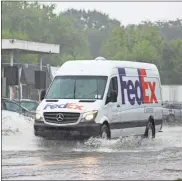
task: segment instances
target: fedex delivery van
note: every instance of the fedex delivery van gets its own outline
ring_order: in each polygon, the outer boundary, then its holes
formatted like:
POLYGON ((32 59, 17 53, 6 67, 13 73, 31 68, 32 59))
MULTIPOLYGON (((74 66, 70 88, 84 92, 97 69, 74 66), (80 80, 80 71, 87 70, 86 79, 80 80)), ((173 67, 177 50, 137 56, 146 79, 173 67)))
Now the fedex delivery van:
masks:
POLYGON ((157 68, 154 64, 125 61, 104 60, 106 59, 99 57, 94 60, 80 60, 68 61, 63 64, 56 73, 55 77, 47 91, 43 90, 40 97, 41 101, 36 111, 36 116, 34 124, 34 132, 36 136, 44 137, 53 134, 60 134, 64 132, 71 133, 77 133, 84 136, 95 137, 99 137, 105 139, 116 138, 121 136, 142 135, 146 137, 154 138, 157 132, 161 130, 162 126, 162 104, 161 85, 159 72, 157 68))

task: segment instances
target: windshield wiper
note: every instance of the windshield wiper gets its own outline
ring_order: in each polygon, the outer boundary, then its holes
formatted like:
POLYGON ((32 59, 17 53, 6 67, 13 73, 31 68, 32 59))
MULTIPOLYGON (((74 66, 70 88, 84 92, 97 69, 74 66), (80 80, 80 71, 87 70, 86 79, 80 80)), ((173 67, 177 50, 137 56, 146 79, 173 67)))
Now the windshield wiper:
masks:
POLYGON ((47 99, 46 102, 58 102, 58 100, 55 100, 47 99))
POLYGON ((97 100, 79 100, 79 102, 95 102, 97 100))

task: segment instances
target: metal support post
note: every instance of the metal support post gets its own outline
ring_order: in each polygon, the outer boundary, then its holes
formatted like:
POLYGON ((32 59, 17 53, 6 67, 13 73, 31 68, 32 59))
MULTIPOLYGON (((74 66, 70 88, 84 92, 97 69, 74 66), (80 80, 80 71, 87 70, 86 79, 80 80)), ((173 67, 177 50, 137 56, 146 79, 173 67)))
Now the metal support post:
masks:
MULTIPOLYGON (((13 98, 13 86, 9 86, 9 97, 11 101, 13 98)), ((13 66, 14 53, 15 52, 11 51, 10 56, 10 66, 13 66)))

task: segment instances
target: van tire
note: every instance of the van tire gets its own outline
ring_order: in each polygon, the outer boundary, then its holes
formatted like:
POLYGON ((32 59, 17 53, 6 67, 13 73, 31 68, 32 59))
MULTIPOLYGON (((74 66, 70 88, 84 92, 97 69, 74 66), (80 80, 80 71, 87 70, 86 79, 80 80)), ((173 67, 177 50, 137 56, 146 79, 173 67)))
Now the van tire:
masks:
POLYGON ((35 127, 34 129, 34 134, 35 136, 39 136, 38 131, 35 127))
POLYGON ((110 132, 109 127, 105 124, 103 124, 101 128, 99 137, 102 139, 106 139, 104 140, 110 139, 110 132))
POLYGON ((155 137, 155 128, 151 121, 149 121, 146 127, 146 131, 145 132, 144 137, 150 139, 154 139, 155 137))
POLYGON ((46 137, 45 135, 40 133, 39 130, 39 129, 34 128, 34 136, 43 138, 47 138, 46 137))

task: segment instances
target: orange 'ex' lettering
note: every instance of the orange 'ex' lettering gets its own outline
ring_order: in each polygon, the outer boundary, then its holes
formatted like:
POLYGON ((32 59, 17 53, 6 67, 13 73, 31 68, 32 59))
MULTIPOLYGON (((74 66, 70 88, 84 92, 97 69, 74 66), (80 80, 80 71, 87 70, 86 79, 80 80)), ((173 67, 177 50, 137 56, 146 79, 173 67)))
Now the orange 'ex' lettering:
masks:
POLYGON ((74 109, 81 110, 83 109, 83 106, 74 104, 72 103, 68 103, 66 107, 66 108, 70 109, 74 109))

